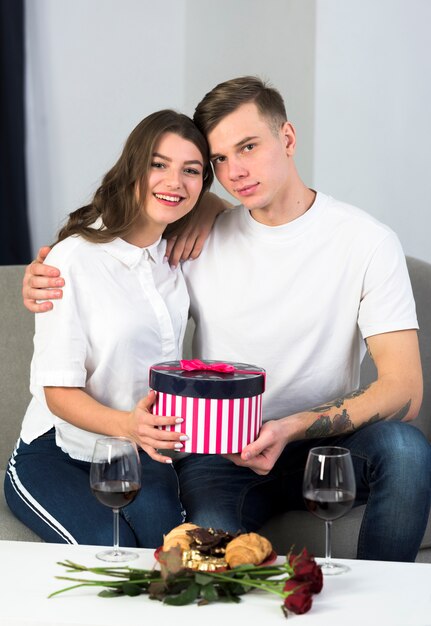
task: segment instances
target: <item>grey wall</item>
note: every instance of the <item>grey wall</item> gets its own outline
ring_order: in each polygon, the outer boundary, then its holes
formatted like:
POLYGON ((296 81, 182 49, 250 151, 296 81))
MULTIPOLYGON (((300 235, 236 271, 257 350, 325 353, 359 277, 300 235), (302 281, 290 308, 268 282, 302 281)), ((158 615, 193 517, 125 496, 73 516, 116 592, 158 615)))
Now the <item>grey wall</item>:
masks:
POLYGON ((268 80, 281 91, 286 102, 287 112, 298 133, 297 163, 307 184, 312 184, 312 160, 314 136, 313 121, 314 112, 315 30, 315 2, 308 0, 199 0, 187 0, 186 5, 186 22, 185 112, 191 115, 202 96, 218 83, 240 75, 257 75, 268 80))
POLYGON ((431 261, 431 186, 430 165, 431 116, 429 112, 431 99, 431 2, 425 0, 317 0, 316 5, 316 61, 314 159, 314 183, 318 188, 362 207, 393 228, 398 234, 407 254, 431 261))
POLYGON ((185 9, 183 0, 164 0, 160 3, 149 0, 26 0, 27 49, 28 143, 29 205, 34 248, 51 241, 67 214, 88 200, 94 192, 101 177, 115 161, 128 134, 143 117, 155 110, 168 107, 182 109, 185 89, 185 9))
POLYGON ((259 74, 278 87, 286 99, 288 115, 298 131, 298 165, 306 184, 364 208, 396 230, 407 253, 431 261, 428 234, 431 230, 429 158, 431 53, 427 30, 431 22, 431 2, 425 0, 197 0, 31 0, 27 0, 27 58, 29 206, 34 250, 51 239, 68 213, 89 199, 103 173, 111 166, 133 126, 150 111, 169 106, 191 114, 201 96, 218 82, 242 74, 259 74))

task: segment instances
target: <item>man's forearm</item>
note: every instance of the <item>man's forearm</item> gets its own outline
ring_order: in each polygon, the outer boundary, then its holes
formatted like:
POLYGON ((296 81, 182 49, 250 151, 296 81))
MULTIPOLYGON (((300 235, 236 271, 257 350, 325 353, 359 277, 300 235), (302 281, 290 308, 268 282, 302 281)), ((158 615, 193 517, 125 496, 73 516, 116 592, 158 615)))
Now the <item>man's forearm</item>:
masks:
POLYGON ((366 387, 362 388, 301 413, 285 418, 289 441, 300 439, 329 437, 352 432, 369 424, 382 420, 388 420, 409 421, 415 418, 420 407, 420 399, 416 390, 410 394, 408 389, 398 389, 395 381, 379 380, 366 387))
POLYGON ((396 408, 394 405, 385 407, 380 403, 379 410, 375 410, 375 404, 370 402, 369 408, 363 403, 353 401, 368 392, 369 387, 363 387, 343 397, 334 400, 324 405, 311 409, 311 424, 305 429, 304 438, 314 438, 330 436, 351 432, 372 423, 382 420, 407 421, 415 417, 411 412, 412 398, 397 403, 396 408))

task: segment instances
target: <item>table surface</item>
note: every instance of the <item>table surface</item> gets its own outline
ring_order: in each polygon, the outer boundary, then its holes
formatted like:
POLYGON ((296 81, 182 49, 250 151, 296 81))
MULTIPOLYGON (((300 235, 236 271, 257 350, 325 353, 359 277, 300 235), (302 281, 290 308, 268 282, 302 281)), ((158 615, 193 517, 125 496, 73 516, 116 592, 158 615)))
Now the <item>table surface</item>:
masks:
MULTIPOLYGON (((82 588, 48 599, 48 594, 68 585, 67 581, 56 580, 56 576, 65 575, 65 569, 56 563, 68 559, 86 566, 100 566, 101 562, 93 556, 101 547, 5 541, 0 541, 0 625, 12 626, 120 626, 124 624, 167 624, 175 621, 188 626, 202 625, 241 624, 266 626, 285 623, 278 596, 252 591, 238 604, 216 604, 199 607, 195 605, 172 607, 150 600, 145 596, 110 598, 99 598, 96 593, 101 589, 82 588)), ((314 597, 312 610, 304 615, 290 615, 288 624, 328 626, 369 624, 383 626, 431 626, 431 564, 420 564, 346 560, 340 560, 352 568, 346 574, 325 578, 323 591, 314 597)), ((151 568, 154 564, 153 550, 139 550, 140 558, 129 563, 134 567, 151 568)))

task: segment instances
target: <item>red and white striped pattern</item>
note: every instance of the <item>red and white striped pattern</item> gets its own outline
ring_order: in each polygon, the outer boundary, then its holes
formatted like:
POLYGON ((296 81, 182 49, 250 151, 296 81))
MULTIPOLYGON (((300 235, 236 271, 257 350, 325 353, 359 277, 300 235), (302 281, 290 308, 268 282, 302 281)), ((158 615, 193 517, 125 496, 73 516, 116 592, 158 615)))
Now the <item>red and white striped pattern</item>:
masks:
POLYGON ((156 401, 153 407, 153 413, 162 416, 175 416, 184 418, 184 423, 159 428, 184 433, 189 437, 180 451, 212 454, 241 452, 243 448, 257 438, 262 423, 262 395, 247 398, 227 399, 209 399, 184 397, 158 392, 156 401))

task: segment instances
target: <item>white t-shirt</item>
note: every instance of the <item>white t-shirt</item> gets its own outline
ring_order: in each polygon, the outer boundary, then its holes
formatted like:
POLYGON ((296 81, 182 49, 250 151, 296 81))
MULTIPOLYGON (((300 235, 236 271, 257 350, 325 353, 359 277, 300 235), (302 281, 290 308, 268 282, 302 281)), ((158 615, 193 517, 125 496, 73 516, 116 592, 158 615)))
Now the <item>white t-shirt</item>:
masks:
POLYGON ((302 216, 282 226, 270 227, 257 222, 243 206, 221 214, 200 257, 183 265, 191 302, 191 312, 197 326, 193 353, 195 357, 246 362, 265 368, 267 372, 267 388, 263 398, 264 419, 276 419, 311 408, 352 391, 359 386, 360 363, 365 353, 364 338, 389 331, 417 328, 415 307, 404 255, 396 235, 387 227, 363 211, 318 193, 312 207, 302 216))
POLYGON ((167 244, 163 239, 146 248, 136 247, 119 238, 104 244, 93 244, 77 236, 72 236, 57 244, 48 256, 46 262, 59 268, 65 280, 64 298, 55 302, 53 310, 36 317, 36 325, 30 387, 33 398, 27 410, 20 437, 27 443, 55 426, 57 444, 74 458, 90 460, 97 435, 78 428, 52 414, 46 404, 43 386, 79 387, 104 405, 121 410, 131 410, 138 400, 147 394, 149 367, 156 362, 178 359, 181 355, 182 342, 187 322, 189 299, 181 271, 171 269, 168 262, 162 262, 167 244))

